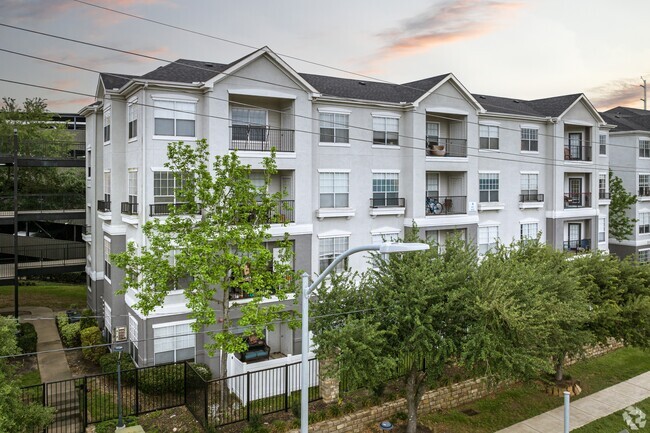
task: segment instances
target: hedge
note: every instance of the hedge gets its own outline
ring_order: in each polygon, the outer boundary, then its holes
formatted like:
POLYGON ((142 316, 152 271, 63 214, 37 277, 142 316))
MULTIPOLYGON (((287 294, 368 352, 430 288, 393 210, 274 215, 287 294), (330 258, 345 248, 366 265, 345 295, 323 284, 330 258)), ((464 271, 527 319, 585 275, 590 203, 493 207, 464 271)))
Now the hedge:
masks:
POLYGON ((56 321, 57 327, 59 330, 60 333, 62 329, 65 325, 69 324, 69 320, 67 315, 64 311, 63 313, 59 313, 56 317, 56 321))
POLYGON ((89 309, 84 309, 82 312, 80 320, 80 328, 82 331, 88 328, 94 327, 98 327, 98 324, 93 312, 89 309))
POLYGON ((94 346, 104 344, 104 341, 100 329, 96 326, 89 327, 84 329, 83 326, 83 317, 80 326, 82 330, 80 331, 81 346, 83 347, 82 352, 83 358, 96 364, 99 363, 101 357, 108 353, 108 349, 106 346, 94 347, 86 347, 89 346, 94 346))
POLYGON ((37 344, 37 336, 34 325, 30 323, 19 323, 19 332, 17 340, 17 343, 23 353, 29 353, 36 352, 37 344))
MULTIPOLYGON (((136 372, 134 371, 136 367, 128 353, 123 353, 120 359, 121 379, 122 383, 126 385, 131 385, 135 383, 136 372)), ((99 363, 103 373, 116 373, 117 371, 118 352, 112 352, 99 357, 99 363)), ((112 378, 117 381, 117 374, 112 378)))
POLYGON ((60 330, 62 342, 64 346, 68 348, 73 347, 77 347, 81 344, 80 335, 80 322, 69 324, 64 325, 60 330))

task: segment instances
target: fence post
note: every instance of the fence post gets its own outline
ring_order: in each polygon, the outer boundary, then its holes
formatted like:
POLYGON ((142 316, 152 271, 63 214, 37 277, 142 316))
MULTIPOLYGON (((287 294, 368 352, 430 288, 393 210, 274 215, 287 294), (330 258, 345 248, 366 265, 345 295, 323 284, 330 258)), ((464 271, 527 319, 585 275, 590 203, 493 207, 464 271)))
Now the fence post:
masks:
MULTIPOLYGON (((47 402, 46 392, 47 390, 46 383, 42 383, 42 404, 45 409, 47 402)), ((45 426, 43 430, 43 433, 47 433, 48 427, 49 426, 45 426)))
POLYGON ((250 382, 250 372, 246 372, 247 388, 247 406, 246 404, 247 410, 247 421, 250 421, 250 416, 251 402, 250 393, 251 389, 250 382))
POLYGON ((139 415, 139 391, 138 387, 139 379, 139 369, 137 366, 135 369, 135 416, 139 415))
POLYGON ((288 406, 289 396, 290 391, 289 390, 289 381, 288 376, 289 378, 288 364, 285 364, 285 403, 285 412, 287 412, 289 408, 288 406))
POLYGON ((87 376, 84 376, 83 381, 83 411, 84 409, 83 416, 83 422, 84 430, 88 425, 88 413, 87 400, 88 402, 87 395, 87 376))
MULTIPOLYGON (((209 420, 208 415, 209 414, 208 407, 208 401, 209 403, 208 396, 208 383, 205 383, 203 395, 204 399, 204 414, 205 424, 206 428, 207 428, 209 424, 209 420)), ((220 403, 223 404, 223 402, 220 403)))
POLYGON ((186 360, 184 363, 184 405, 187 406, 187 389, 188 385, 187 376, 187 370, 188 364, 186 360))

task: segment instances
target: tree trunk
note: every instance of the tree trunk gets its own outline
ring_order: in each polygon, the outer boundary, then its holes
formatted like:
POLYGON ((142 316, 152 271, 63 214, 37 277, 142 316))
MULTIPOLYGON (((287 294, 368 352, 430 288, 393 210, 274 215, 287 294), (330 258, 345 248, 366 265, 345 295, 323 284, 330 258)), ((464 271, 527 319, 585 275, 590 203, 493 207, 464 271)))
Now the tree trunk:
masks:
POLYGON ((414 362, 409 371, 406 382, 406 393, 408 416, 408 421, 406 433, 416 433, 417 427, 417 411, 424 392, 424 382, 426 377, 426 373, 418 370, 417 362, 414 362))
POLYGON ((566 356, 565 352, 561 353, 560 353, 556 359, 555 368, 555 378, 556 382, 559 382, 563 380, 563 372, 564 360, 566 356))

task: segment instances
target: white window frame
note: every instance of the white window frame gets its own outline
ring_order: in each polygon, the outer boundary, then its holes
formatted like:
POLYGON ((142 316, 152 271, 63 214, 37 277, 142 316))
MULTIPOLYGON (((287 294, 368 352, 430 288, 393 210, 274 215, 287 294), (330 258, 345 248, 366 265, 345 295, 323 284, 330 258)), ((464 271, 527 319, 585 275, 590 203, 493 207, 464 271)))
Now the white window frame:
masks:
POLYGON ((349 122, 350 112, 345 112, 333 111, 319 110, 319 144, 330 146, 349 146, 350 142, 349 131, 350 133, 349 122), (332 131, 331 137, 333 141, 324 141, 323 129, 331 129, 332 131), (337 132, 346 130, 345 135, 339 138, 337 132), (326 116, 331 116, 333 120, 324 120, 326 116))
POLYGON ((373 146, 384 146, 399 147, 399 140, 400 120, 399 116, 376 114, 372 114, 372 120, 373 136, 372 140, 373 146), (397 122, 397 125, 395 129, 389 129, 389 120, 397 122), (379 140, 375 135, 375 133, 385 134, 383 140, 379 140), (389 134, 395 134, 394 144, 392 139, 389 139, 389 134))
POLYGON ((191 326, 194 320, 182 321, 152 325, 154 344, 153 353, 154 351, 154 365, 162 363, 173 362, 178 362, 178 350, 193 348, 193 356, 190 358, 184 358, 181 360, 190 359, 196 359, 196 333, 192 330, 191 326), (156 354, 173 351, 173 361, 158 362, 156 359, 156 354), (158 336, 156 335, 159 330, 167 328, 174 328, 169 336, 158 336), (192 344, 180 347, 178 347, 178 343, 184 341, 181 339, 191 340, 192 344), (186 328, 189 324, 189 332, 186 332, 183 328, 179 334, 177 327, 181 327, 186 328), (173 346, 166 350, 157 350, 169 345, 173 346), (193 334, 191 335, 184 335, 186 334, 193 334))
POLYGON ((110 283, 108 284, 112 284, 111 280, 112 270, 112 265, 110 260, 111 248, 111 239, 107 237, 104 237, 103 249, 104 267, 104 279, 110 283))
POLYGON ((500 178, 500 172, 479 172, 479 203, 499 203, 500 178), (493 181, 496 177, 496 189, 490 188, 486 189, 481 187, 481 180, 493 181), (488 196, 488 200, 482 200, 481 198, 482 192, 487 192, 488 196), (493 194, 496 190, 496 198, 493 197, 493 194))
POLYGON ((597 235, 599 243, 603 243, 607 241, 606 221, 606 217, 599 217, 598 220, 598 231, 597 235))
POLYGON ((499 227, 498 223, 493 225, 486 225, 478 227, 478 238, 477 242, 478 246, 478 252, 481 257, 491 251, 498 243, 499 239, 499 227))
POLYGON ((608 136, 609 135, 600 133, 599 136, 599 155, 602 156, 607 156, 607 144, 608 136))
POLYGON ((638 182, 638 197, 650 197, 650 173, 639 173, 638 178, 637 176, 638 182), (643 183, 642 181, 643 178, 643 183))
POLYGON ((152 97, 154 108, 154 138, 181 137, 190 140, 194 140, 196 136, 196 129, 197 105, 198 99, 173 99, 152 97), (169 135, 156 133, 156 119, 171 119, 173 122, 173 134, 169 135), (182 120, 192 121, 194 126, 194 135, 178 135, 178 128, 177 123, 182 120), (188 104, 193 106, 193 112, 176 108, 178 104, 188 104), (172 117, 156 117, 156 110, 171 112, 172 117), (171 104, 173 107, 163 107, 162 104, 171 104))
POLYGON ((650 158, 650 138, 649 138, 643 137, 645 138, 639 138, 638 143, 639 141, 639 158, 650 158))
POLYGON ((500 127, 498 125, 486 124, 479 124, 479 150, 499 150, 499 131, 500 127), (487 139, 487 142, 484 144, 482 139, 487 139))
MULTIPOLYGON (((520 172, 520 193, 521 195, 530 197, 539 195, 539 172, 520 172), (536 188, 532 188, 533 185, 536 188), (534 179, 534 182, 531 181, 534 179)), ((526 197, 524 197, 524 201, 537 201, 537 197, 532 200, 526 200, 526 197)))
POLYGON ((155 169, 153 172, 153 197, 154 203, 176 203, 176 196, 175 191, 182 186, 178 184, 178 180, 172 171, 155 169), (172 195, 161 194, 164 191, 169 193, 171 191, 172 195))
POLYGON ((638 261, 640 263, 646 263, 650 262, 650 248, 647 248, 643 249, 639 249, 637 253, 638 261))
MULTIPOLYGON (((323 272, 326 267, 334 260, 349 248, 350 235, 343 235, 341 236, 335 236, 319 237, 319 271, 323 272)), ((343 272, 347 266, 347 259, 345 259, 335 267, 334 272, 343 272)))
POLYGON ((105 145, 110 144, 111 140, 111 108, 109 107, 105 109, 103 116, 103 142, 105 145))
POLYGON ((111 190, 111 170, 104 170, 103 178, 104 200, 110 202, 111 190))
POLYGON ((524 222, 520 223, 520 239, 524 241, 532 239, 536 239, 537 235, 539 232, 539 223, 532 221, 530 222, 524 222))
POLYGON ((394 207, 399 206, 399 172, 391 171, 380 172, 378 171, 373 171, 372 176, 372 189, 373 207, 394 207), (386 188, 389 186, 394 184, 387 181, 396 181, 394 185, 397 189, 388 191, 386 188), (383 204, 377 204, 374 200, 383 201, 383 204), (379 182, 383 180, 384 182, 379 182))
POLYGON ((129 141, 136 141, 138 134, 137 132, 138 124, 137 98, 128 102, 127 113, 127 137, 129 141))
POLYGON ((638 214, 638 233, 641 235, 645 235, 650 234, 650 211, 640 211, 638 214))
POLYGON ((326 208, 349 208, 350 204, 350 171, 343 171, 333 170, 331 171, 319 171, 319 208, 323 209, 326 208), (346 191, 336 191, 337 187, 340 187, 344 185, 337 185, 337 175, 345 178, 346 191), (323 195, 332 195, 332 206, 323 206, 323 195), (345 206, 337 206, 337 198, 340 196, 345 196, 345 206), (333 176, 330 183, 328 178, 331 174, 333 176))
MULTIPOLYGON (((598 189, 599 199, 601 199, 600 195, 603 193, 607 194, 608 190, 608 173, 598 173, 598 189), (601 188, 601 180, 603 180, 604 178, 604 188, 601 188)), ((604 199, 606 198, 601 198, 604 199)))
POLYGON ((521 151, 524 152, 539 153, 539 129, 535 127, 521 126, 521 151))
POLYGON ((138 203, 138 172, 137 168, 128 168, 128 180, 127 189, 128 203, 138 203))

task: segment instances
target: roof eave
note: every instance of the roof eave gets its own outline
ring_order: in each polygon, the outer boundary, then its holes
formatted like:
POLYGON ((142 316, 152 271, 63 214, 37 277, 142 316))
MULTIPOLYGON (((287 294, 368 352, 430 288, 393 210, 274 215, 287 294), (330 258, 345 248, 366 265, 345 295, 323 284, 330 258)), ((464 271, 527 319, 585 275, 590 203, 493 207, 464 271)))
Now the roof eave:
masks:
POLYGON ((426 92, 415 101, 413 102, 413 106, 417 107, 423 100, 432 94, 445 83, 451 80, 458 88, 468 102, 470 102, 479 113, 484 113, 487 111, 485 109, 473 96, 465 87, 455 76, 453 73, 449 73, 449 74, 429 90, 426 92))

